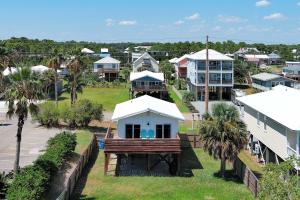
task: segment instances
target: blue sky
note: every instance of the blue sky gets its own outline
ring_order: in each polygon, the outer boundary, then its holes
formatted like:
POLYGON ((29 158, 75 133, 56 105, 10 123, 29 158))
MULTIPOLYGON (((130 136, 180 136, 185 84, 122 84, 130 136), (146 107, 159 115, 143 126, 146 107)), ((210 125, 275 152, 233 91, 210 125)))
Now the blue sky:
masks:
POLYGON ((102 42, 114 42, 131 41, 135 42, 154 41, 164 42, 173 41, 204 41, 207 33, 213 41, 231 40, 236 41, 272 43, 300 43, 300 0, 153 0, 149 1, 135 0, 0 0, 0 39, 5 39, 13 36, 43 39, 52 39, 60 41, 75 40, 102 42))

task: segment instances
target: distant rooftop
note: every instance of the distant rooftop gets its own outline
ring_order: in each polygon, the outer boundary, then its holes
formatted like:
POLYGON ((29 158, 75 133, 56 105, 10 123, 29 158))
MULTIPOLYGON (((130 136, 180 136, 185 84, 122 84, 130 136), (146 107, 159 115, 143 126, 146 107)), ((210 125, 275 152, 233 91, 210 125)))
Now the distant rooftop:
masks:
POLYGON ((275 79, 281 77, 280 75, 268 73, 260 73, 258 74, 250 76, 252 77, 252 78, 264 81, 267 81, 275 79))
MULTIPOLYGON (((233 59, 215 50, 211 49, 209 49, 208 52, 208 56, 209 60, 224 60, 233 61, 233 59)), ((193 54, 187 56, 187 58, 195 60, 206 60, 206 49, 202 50, 193 54)))

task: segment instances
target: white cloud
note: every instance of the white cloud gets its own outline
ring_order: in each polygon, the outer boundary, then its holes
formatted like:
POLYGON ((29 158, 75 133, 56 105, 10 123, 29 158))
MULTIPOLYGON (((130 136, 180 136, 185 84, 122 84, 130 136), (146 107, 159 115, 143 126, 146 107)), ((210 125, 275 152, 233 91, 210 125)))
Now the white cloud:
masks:
POLYGON ((122 26, 132 26, 137 24, 138 23, 134 20, 122 20, 121 22, 120 20, 118 24, 122 26))
POLYGON ((284 15, 280 13, 274 13, 269 15, 268 15, 263 18, 266 20, 277 20, 285 18, 284 17, 284 15))
POLYGON ((113 26, 115 24, 115 20, 114 20, 110 18, 109 18, 105 20, 106 24, 106 26, 113 26))
POLYGON ((186 20, 195 20, 199 18, 199 13, 194 13, 193 15, 185 17, 186 20))
POLYGON ((267 0, 261 0, 257 1, 255 5, 258 7, 266 7, 270 5, 270 2, 267 0))
POLYGON ((176 25, 180 25, 184 24, 184 21, 183 20, 179 20, 173 23, 176 25))
POLYGON ((220 15, 219 14, 218 19, 220 22, 229 23, 238 23, 243 22, 248 20, 244 19, 243 19, 237 16, 228 16, 220 15))

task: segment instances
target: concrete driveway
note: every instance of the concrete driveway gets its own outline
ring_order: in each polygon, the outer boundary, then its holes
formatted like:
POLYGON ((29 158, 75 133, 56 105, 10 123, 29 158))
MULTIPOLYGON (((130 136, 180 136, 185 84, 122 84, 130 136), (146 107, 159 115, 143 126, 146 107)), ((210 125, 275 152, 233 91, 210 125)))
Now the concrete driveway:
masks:
MULTIPOLYGON (((58 129, 48 129, 40 127, 36 124, 32 123, 29 117, 25 122, 24 127, 22 133, 21 150, 20 155, 20 166, 23 167, 30 164, 40 155, 42 150, 45 149, 48 139, 61 131, 58 129)), ((12 171, 15 158, 16 146, 16 142, 17 122, 17 118, 10 120, 3 118, 0 122, 0 172, 4 171, 7 172, 12 171)), ((6 114, 2 114, 2 116, 6 114)))

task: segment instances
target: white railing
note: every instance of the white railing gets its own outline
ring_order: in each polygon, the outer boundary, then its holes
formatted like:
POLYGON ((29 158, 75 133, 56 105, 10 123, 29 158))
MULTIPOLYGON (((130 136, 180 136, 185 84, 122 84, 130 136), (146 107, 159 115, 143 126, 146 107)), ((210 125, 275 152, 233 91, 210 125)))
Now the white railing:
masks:
POLYGON ((289 146, 287 146, 287 153, 289 157, 293 156, 297 158, 299 158, 299 153, 296 153, 298 152, 289 146))

